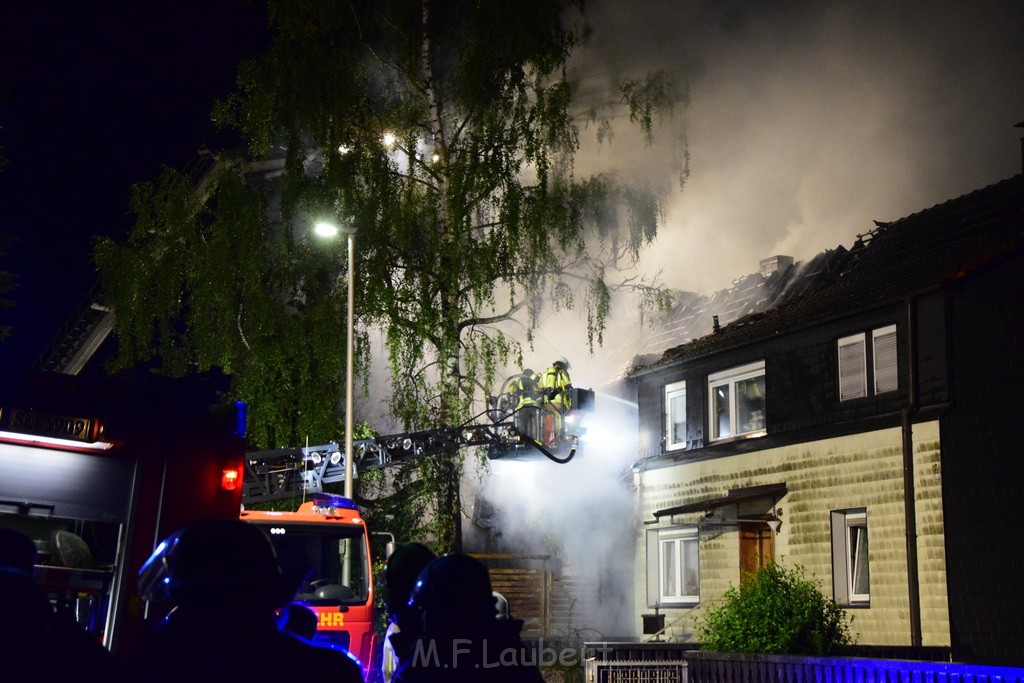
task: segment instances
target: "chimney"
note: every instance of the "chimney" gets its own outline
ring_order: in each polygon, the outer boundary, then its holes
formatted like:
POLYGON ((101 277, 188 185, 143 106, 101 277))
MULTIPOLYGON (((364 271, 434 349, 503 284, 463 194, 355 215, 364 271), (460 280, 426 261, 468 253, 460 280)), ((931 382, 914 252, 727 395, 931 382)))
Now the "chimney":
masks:
POLYGON ((788 268, 793 265, 794 261, 793 257, 782 255, 776 255, 761 260, 759 263, 760 269, 760 274, 767 279, 772 273, 779 271, 784 271, 788 268))
MULTIPOLYGON (((1021 144, 1022 166, 1022 172, 1024 172, 1024 136, 1021 139, 1021 144)), ((1014 125, 1016 127, 1024 129, 1024 121, 1014 125)))

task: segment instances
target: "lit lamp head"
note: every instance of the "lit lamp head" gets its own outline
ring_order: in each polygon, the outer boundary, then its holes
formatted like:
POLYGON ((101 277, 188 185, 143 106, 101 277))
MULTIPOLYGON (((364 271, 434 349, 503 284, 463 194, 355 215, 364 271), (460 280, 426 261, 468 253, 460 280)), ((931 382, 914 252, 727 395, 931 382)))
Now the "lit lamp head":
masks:
POLYGON ((314 227, 314 232, 319 236, 325 238, 332 238, 337 236, 340 232, 338 227, 332 223, 324 222, 317 222, 314 227))
POLYGON ((318 221, 314 226, 314 233, 321 238, 330 239, 334 238, 340 235, 349 236, 355 235, 356 229, 349 225, 338 225, 332 222, 326 221, 318 221))

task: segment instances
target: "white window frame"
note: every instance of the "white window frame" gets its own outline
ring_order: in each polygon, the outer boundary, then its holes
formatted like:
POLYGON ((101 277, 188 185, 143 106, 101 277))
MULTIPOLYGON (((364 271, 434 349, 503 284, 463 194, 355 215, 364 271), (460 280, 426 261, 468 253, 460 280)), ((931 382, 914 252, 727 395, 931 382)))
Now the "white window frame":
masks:
POLYGON ((700 600, 700 560, 698 527, 694 525, 687 526, 647 529, 647 599, 649 607, 680 607, 697 605, 700 600), (689 568, 693 574, 691 584, 687 586, 686 573, 689 568))
POLYGON ((871 373, 870 392, 868 378, 867 333, 863 332, 839 338, 837 342, 838 376, 838 390, 840 402, 884 394, 898 391, 898 352, 895 323, 871 330, 871 373))
POLYGON ((687 445, 686 432, 686 381, 681 381, 665 385, 665 402, 664 406, 665 418, 665 446, 667 451, 684 449, 687 445), (677 413, 674 409, 674 405, 678 405, 682 415, 683 438, 678 440, 675 438, 677 424, 674 420, 677 413))
POLYGON ((737 432, 736 418, 738 411, 736 385, 742 381, 765 376, 765 362, 763 360, 709 374, 708 379, 708 428, 711 442, 726 440, 738 437, 763 436, 767 433, 765 428, 755 429, 742 432, 737 432), (718 418, 715 407, 715 390, 721 387, 727 387, 729 395, 728 417, 729 421, 729 434, 720 434, 718 418))
POLYGON ((833 581, 834 599, 838 604, 846 606, 864 606, 870 603, 870 536, 866 509, 835 511, 831 512, 832 526, 833 581), (867 591, 858 590, 858 571, 866 572, 867 591))

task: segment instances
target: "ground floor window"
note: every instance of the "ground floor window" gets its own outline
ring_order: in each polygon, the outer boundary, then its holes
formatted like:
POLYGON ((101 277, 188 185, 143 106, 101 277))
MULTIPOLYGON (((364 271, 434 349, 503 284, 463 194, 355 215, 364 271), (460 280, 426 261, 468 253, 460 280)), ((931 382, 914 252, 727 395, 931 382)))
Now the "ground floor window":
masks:
POLYGON ((696 526, 649 529, 647 533, 647 588, 648 606, 659 607, 693 605, 699 603, 699 566, 698 535, 696 526))
POLYGON ((832 511, 833 588, 836 602, 843 605, 863 605, 869 603, 870 597, 869 542, 867 514, 866 509, 832 511))

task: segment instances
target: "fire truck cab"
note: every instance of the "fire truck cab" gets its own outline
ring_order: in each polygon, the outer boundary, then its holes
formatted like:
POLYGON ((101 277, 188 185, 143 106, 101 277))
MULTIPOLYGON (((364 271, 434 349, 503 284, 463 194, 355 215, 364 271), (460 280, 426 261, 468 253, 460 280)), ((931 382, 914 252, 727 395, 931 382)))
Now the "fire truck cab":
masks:
POLYGON ((308 605, 318 614, 317 641, 344 647, 359 659, 365 671, 370 664, 375 645, 373 584, 371 570, 370 535, 356 505, 350 498, 325 493, 313 493, 311 501, 301 504, 296 512, 243 510, 241 519, 261 527, 270 538, 283 572, 309 576, 294 600, 308 605))
POLYGON ((131 649, 155 612, 138 595, 136 574, 158 542, 176 529, 204 519, 236 517, 240 506, 244 452, 245 405, 239 404, 211 407, 207 389, 195 381, 182 382, 153 378, 144 382, 124 383, 91 380, 65 375, 41 375, 31 378, 20 393, 0 407, 0 526, 22 533, 34 541, 38 555, 34 575, 57 608, 70 610, 79 623, 115 654, 131 649))

